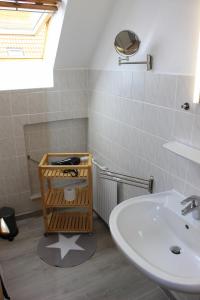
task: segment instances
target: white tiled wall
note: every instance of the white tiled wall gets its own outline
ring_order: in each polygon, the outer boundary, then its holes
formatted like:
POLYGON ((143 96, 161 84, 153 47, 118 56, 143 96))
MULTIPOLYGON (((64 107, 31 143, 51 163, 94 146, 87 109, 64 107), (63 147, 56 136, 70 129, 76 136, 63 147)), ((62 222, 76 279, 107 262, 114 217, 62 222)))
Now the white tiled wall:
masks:
MULTIPOLYGON (((29 200, 31 190, 28 178, 28 171, 24 133, 24 126, 26 125, 84 118, 88 118, 88 97, 89 99, 89 148, 94 152, 97 159, 105 165, 137 176, 148 177, 152 174, 155 178, 155 192, 174 188, 185 194, 200 194, 200 167, 167 151, 161 145, 170 140, 178 140, 196 147, 200 149, 200 106, 192 104, 193 84, 194 78, 189 76, 178 76, 166 74, 158 74, 147 72, 84 70, 55 70, 55 88, 49 89, 16 91, 0 93, 0 162, 1 166, 0 183, 0 200, 2 205, 10 205, 15 207, 17 212, 23 212, 35 209, 35 204, 29 200), (186 112, 181 109, 181 104, 191 101, 191 110, 186 112)), ((146 192, 138 189, 123 189, 124 198, 146 192)), ((55 136, 49 133, 50 144, 55 142, 55 136)), ((31 142, 31 149, 34 149, 34 138, 31 142)))
MULTIPOLYGON (((24 127, 25 135, 25 140, 27 153, 36 161, 40 161, 44 153, 51 152, 87 152, 87 134, 88 126, 86 117, 81 119, 71 119, 67 120, 50 122, 35 124, 27 125, 24 127)), ((40 191, 39 184, 38 171, 38 167, 36 163, 30 160, 28 163, 29 178, 30 180, 31 196, 37 195, 40 191)))
MULTIPOLYGON (((199 105, 194 105, 192 101, 194 82, 194 78, 189 76, 180 76, 147 72, 114 71, 96 70, 89 70, 89 89, 90 93, 89 112, 89 147, 103 164, 136 176, 148 177, 152 174, 155 178, 155 186, 154 191, 157 192, 173 188, 185 194, 200 194, 200 166, 194 164, 176 155, 169 152, 161 146, 169 140, 177 140, 196 147, 200 149, 200 112, 199 105), (191 110, 187 112, 181 109, 181 105, 185 102, 190 102, 191 106, 191 110)), ((130 191, 128 195, 133 196, 136 191, 130 191)))
MULTIPOLYGON (((187 195, 196 194, 200 195, 200 167, 195 164, 173 154, 161 146, 169 140, 177 140, 196 147, 200 149, 200 105, 192 104, 194 78, 189 76, 179 76, 146 72, 86 70, 55 70, 55 88, 49 89, 0 92, 0 206, 9 205, 15 208, 17 213, 31 211, 38 208, 37 203, 30 201, 30 194, 38 191, 37 181, 33 180, 36 170, 33 166, 29 169, 26 157, 26 151, 39 160, 41 153, 49 149, 62 151, 66 149, 83 150, 87 148, 87 123, 86 119, 89 114, 88 146, 99 162, 113 169, 137 176, 146 177, 153 175, 155 179, 155 192, 162 191, 173 188, 187 195), (181 109, 181 105, 186 101, 191 103, 191 110, 186 112, 181 109), (29 170, 31 179, 29 183, 29 170)), ((121 188, 120 193, 122 199, 147 192, 143 190, 128 188, 121 188)))
MULTIPOLYGON (((97 159, 103 165, 113 169, 122 171, 125 173, 148 178, 152 174, 155 179, 154 192, 159 192, 173 188, 186 195, 196 194, 200 196, 200 166, 193 163, 170 152, 163 148, 163 144, 171 140, 176 140, 191 145, 200 149, 200 104, 196 105, 192 103, 194 84, 194 78, 191 76, 183 76, 164 74, 157 74, 149 72, 109 71, 103 70, 90 70, 88 78, 89 82, 89 148, 95 155, 97 159), (182 110, 181 105, 185 102, 190 102, 191 108, 189 111, 182 110)), ((120 194, 120 200, 148 192, 141 189, 123 186, 119 188, 120 194)), ((199 295, 192 296, 173 292, 176 298, 181 300, 200 299, 199 295)))
MULTIPOLYGON (((28 175, 28 168, 26 156, 26 151, 24 133, 24 126, 32 124, 45 123, 51 121, 71 120, 70 123, 74 127, 73 119, 86 118, 88 114, 87 109, 88 102, 87 91, 87 82, 88 74, 87 70, 55 70, 55 87, 51 89, 32 90, 28 90, 5 92, 0 92, 0 206, 7 205, 14 207, 17 213, 21 213, 34 210, 38 207, 36 203, 30 200, 30 196, 31 192, 28 175)), ((41 145, 45 146, 39 133, 38 140, 33 138, 30 142, 31 149, 35 149, 41 145)), ((85 147, 85 141, 80 144, 74 140, 72 145, 79 151, 79 147, 85 147)), ((49 137, 50 143, 54 143, 53 136, 49 137)), ((81 136, 76 134, 77 140, 81 136)), ((83 134, 82 140, 87 138, 83 134)), ((63 136, 66 133, 62 132, 63 136)), ((80 119, 78 123, 80 126, 80 119)))

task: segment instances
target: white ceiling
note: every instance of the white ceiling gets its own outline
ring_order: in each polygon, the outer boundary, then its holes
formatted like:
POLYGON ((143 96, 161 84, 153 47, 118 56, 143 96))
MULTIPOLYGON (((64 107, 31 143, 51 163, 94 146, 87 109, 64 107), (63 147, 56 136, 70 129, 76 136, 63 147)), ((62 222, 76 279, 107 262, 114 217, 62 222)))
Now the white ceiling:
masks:
POLYGON ((68 0, 66 12, 62 30, 56 59, 55 66, 57 68, 87 68, 90 64, 92 58, 101 35, 102 34, 112 12, 113 7, 117 0, 68 0))

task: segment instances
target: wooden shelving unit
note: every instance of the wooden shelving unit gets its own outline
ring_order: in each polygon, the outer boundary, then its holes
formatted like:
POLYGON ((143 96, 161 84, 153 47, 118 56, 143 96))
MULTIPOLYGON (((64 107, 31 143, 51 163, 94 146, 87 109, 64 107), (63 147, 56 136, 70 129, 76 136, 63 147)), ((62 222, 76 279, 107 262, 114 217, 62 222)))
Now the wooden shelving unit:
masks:
POLYGON ((89 153, 46 153, 43 157, 39 165, 39 176, 41 189, 43 212, 45 231, 45 233, 60 232, 76 233, 80 232, 85 233, 93 231, 93 215, 92 192, 92 155, 89 153), (54 188, 51 181, 56 178, 68 180, 67 179, 79 180, 83 179, 87 181, 86 187, 76 187, 76 196, 75 200, 71 201, 64 199, 64 188, 54 188), (87 155, 88 159, 79 165, 64 165, 60 166, 51 164, 52 158, 56 160, 60 158, 61 159, 69 157, 86 157, 87 155), (64 171, 69 169, 74 169, 78 171, 78 176, 74 177, 68 173, 64 173, 64 171))

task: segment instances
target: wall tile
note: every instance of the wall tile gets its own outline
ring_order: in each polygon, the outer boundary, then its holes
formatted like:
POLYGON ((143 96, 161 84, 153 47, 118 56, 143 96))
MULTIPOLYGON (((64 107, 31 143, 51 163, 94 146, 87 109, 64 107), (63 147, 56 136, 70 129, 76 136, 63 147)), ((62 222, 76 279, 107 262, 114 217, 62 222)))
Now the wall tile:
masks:
POLYGON ((1 200, 2 206, 14 207, 15 209, 15 213, 18 213, 18 206, 20 202, 20 196, 18 192, 17 194, 5 195, 7 196, 3 197, 2 202, 1 200))
MULTIPOLYGON (((113 91, 114 82, 114 78, 112 78, 112 74, 115 74, 111 71, 95 70, 97 71, 91 72, 91 76, 95 75, 94 76, 94 78, 90 81, 91 78, 89 74, 89 85, 91 85, 92 84, 96 91, 104 91, 108 93, 112 93, 113 91)), ((115 80, 116 82, 116 78, 115 76, 115 80)))
POLYGON ((191 184, 187 183, 186 183, 184 188, 184 192, 183 192, 186 197, 188 197, 192 195, 196 195, 200 196, 200 191, 199 186, 196 187, 191 184))
POLYGON ((13 158, 5 159, 1 160, 1 171, 4 177, 12 177, 14 176, 15 177, 20 175, 17 173, 17 162, 16 158, 12 157, 13 158))
POLYGON ((155 74, 150 72, 146 72, 145 75, 145 101, 154 104, 161 106, 172 108, 176 107, 175 106, 175 102, 176 82, 176 76, 170 75, 159 74, 155 74))
POLYGON ((28 171, 28 164, 26 156, 19 156, 21 157, 17 157, 16 162, 17 173, 21 175, 19 176, 18 177, 19 184, 18 188, 20 191, 21 192, 25 192, 30 190, 29 182, 28 171))
POLYGON ((120 109, 123 104, 124 100, 127 101, 127 99, 121 98, 117 96, 107 94, 103 93, 99 93, 99 94, 96 100, 99 102, 101 102, 101 104, 97 104, 98 109, 99 107, 99 112, 108 116, 108 117, 117 119, 119 114, 120 114, 120 109))
POLYGON ((194 163, 190 161, 188 163, 187 175, 186 179, 188 183, 190 183, 194 187, 199 188, 200 186, 200 167, 199 165, 194 163))
POLYGON ((133 72, 132 75, 132 83, 131 98, 135 99, 133 100, 137 100, 144 101, 145 99, 145 72, 133 72))
POLYGON ((131 92, 132 76, 132 72, 126 71, 128 72, 113 72, 115 73, 114 75, 113 90, 113 94, 115 94, 118 96, 126 98, 131 98, 131 92))
POLYGON ((144 106, 142 102, 139 102, 122 98, 118 98, 118 96, 115 100, 115 108, 112 115, 112 110, 111 112, 111 116, 113 115, 114 118, 129 125, 135 127, 140 128, 142 127, 143 117, 144 106))
POLYGON ((45 122, 49 122, 58 121, 66 118, 63 117, 63 113, 61 112, 48 112, 50 113, 46 113, 43 118, 44 118, 45 122))
POLYGON ((49 116, 45 113, 38 113, 36 114, 31 114, 27 117, 30 117, 28 118, 29 120, 27 124, 34 124, 43 123, 47 121, 47 116, 49 116))
POLYGON ((12 118, 10 117, 0 117, 0 139, 11 138, 12 138, 13 134, 12 123, 12 118))
MULTIPOLYGON (((99 92, 94 91, 89 94, 89 109, 92 111, 101 112, 103 113, 104 104, 105 100, 104 102, 104 96, 108 96, 107 95, 99 92)), ((110 102, 112 102, 112 100, 113 96, 111 96, 110 102)), ((105 115, 107 111, 108 110, 105 110, 105 115)))
POLYGON ((30 136, 29 137, 29 143, 30 149, 34 150, 47 149, 47 138, 45 133, 46 132, 42 130, 39 132, 32 132, 30 136))
POLYGON ((144 133, 140 134, 141 140, 141 144, 140 151, 138 154, 151 163, 171 174, 173 176, 177 176, 182 179, 185 179, 187 166, 187 162, 182 158, 178 157, 174 154, 163 148, 163 144, 166 143, 166 140, 144 133))
POLYGON ((30 199, 30 193, 28 192, 24 192, 26 193, 20 193, 12 195, 7 196, 4 200, 4 205, 14 207, 15 209, 16 214, 21 214, 33 211, 40 209, 40 206, 35 202, 31 202, 30 199))
POLYGON ((198 148, 200 149, 200 116, 198 115, 196 115, 195 118, 193 126, 192 135, 192 145, 193 145, 198 148))
POLYGON ((15 148, 16 156, 18 156, 25 155, 26 153, 25 141, 24 137, 16 137, 15 140, 15 148))
POLYGON ((65 91, 61 92, 61 111, 68 112, 69 116, 71 114, 72 116, 78 112, 83 111, 87 111, 87 97, 88 97, 86 92, 78 91, 65 91))
POLYGON ((36 201, 30 201, 30 192, 23 192, 25 193, 20 193, 20 201, 17 206, 16 211, 18 213, 24 213, 33 211, 37 211, 37 210, 41 209, 41 204, 36 201))
POLYGON ((54 71, 55 79, 54 77, 55 87, 53 87, 57 90, 82 90, 87 89, 87 70, 56 70, 54 71))
POLYGON ((189 144, 191 143, 192 134, 192 130, 194 121, 194 115, 183 112, 174 111, 174 121, 173 134, 172 132, 173 139, 175 139, 179 141, 184 143, 189 144))
POLYGON ((60 91, 47 91, 46 94, 46 107, 45 111, 48 112, 56 112, 61 111, 61 106, 60 91))
POLYGON ((122 97, 129 98, 131 97, 131 90, 132 76, 132 72, 128 71, 129 72, 121 71, 123 72, 115 71, 107 71, 96 70, 92 71, 89 71, 89 89, 94 89, 97 91, 104 91, 110 94, 111 94, 122 97))
POLYGON ((27 93, 19 92, 11 92, 11 104, 12 114, 15 115, 23 115, 28 114, 28 95, 27 93))
POLYGON ((10 92, 1 92, 0 95, 0 116, 10 116, 11 114, 11 101, 10 92))
POLYGON ((32 93, 28 95, 28 113, 30 114, 34 114, 43 113, 48 111, 47 106, 45 94, 45 92, 40 92, 38 93, 32 93))
POLYGON ((164 169, 173 176, 178 176, 180 179, 185 180, 186 178, 186 174, 188 162, 187 160, 163 148, 164 149, 160 149, 160 153, 158 153, 158 163, 160 167, 164 169))
POLYGON ((152 166, 151 168, 151 172, 154 178, 154 189, 153 189, 155 193, 161 192, 167 190, 169 190, 173 188, 172 182, 170 180, 169 174, 164 170, 159 168, 155 166, 152 166))
POLYGON ((0 204, 2 208, 2 202, 1 199, 2 201, 1 197, 7 196, 6 195, 6 189, 4 176, 2 176, 1 178, 0 176, 0 204))
POLYGON ((19 177, 13 176, 8 176, 10 177, 5 177, 4 179, 4 183, 6 194, 7 196, 12 195, 19 193, 19 178, 21 177, 17 176, 19 177))
POLYGON ((4 159, 9 158, 15 156, 15 140, 12 138, 9 138, 5 139, 1 139, 0 142, 0 155, 1 159, 4 159))
POLYGON ((88 89, 91 90, 95 90, 97 91, 101 89, 100 86, 101 80, 101 76, 102 72, 99 70, 89 70, 88 73, 88 89))
POLYGON ((191 108, 188 112, 188 113, 192 112, 196 112, 195 111, 196 106, 193 103, 194 84, 194 77, 192 76, 177 76, 177 82, 176 101, 176 109, 178 110, 182 110, 181 105, 182 105, 186 102, 188 102, 189 103, 191 108))
POLYGON ((153 163, 155 163, 157 162, 156 158, 157 152, 157 146, 158 146, 156 142, 155 143, 156 138, 155 137, 144 132, 141 132, 140 135, 141 142, 140 153, 139 153, 141 157, 153 163))
POLYGON ((157 107, 150 105, 145 104, 144 106, 143 127, 144 130, 151 133, 155 135, 166 139, 170 138, 172 134, 173 122, 173 114, 171 110, 157 107))
POLYGON ((18 116, 13 116, 12 119, 13 129, 13 133, 15 137, 23 137, 24 135, 24 126, 28 124, 29 124, 29 116, 27 115, 20 115, 18 116))

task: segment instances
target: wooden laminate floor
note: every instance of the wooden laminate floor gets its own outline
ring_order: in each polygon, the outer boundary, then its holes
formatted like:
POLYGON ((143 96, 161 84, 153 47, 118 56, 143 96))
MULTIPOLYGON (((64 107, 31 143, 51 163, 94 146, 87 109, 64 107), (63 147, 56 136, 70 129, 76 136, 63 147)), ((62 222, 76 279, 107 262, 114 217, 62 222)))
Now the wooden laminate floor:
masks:
POLYGON ((71 268, 64 269, 50 266, 43 262, 37 255, 36 250, 38 242, 43 233, 43 228, 42 219, 37 217, 18 222, 20 232, 14 242, 0 240, 0 262, 3 266, 9 292, 13 300, 103 300, 166 300, 167 298, 159 288, 136 269, 133 265, 128 262, 115 246, 108 230, 104 224, 97 218, 95 218, 95 229, 98 241, 97 250, 94 256, 89 260, 81 265, 71 268))

